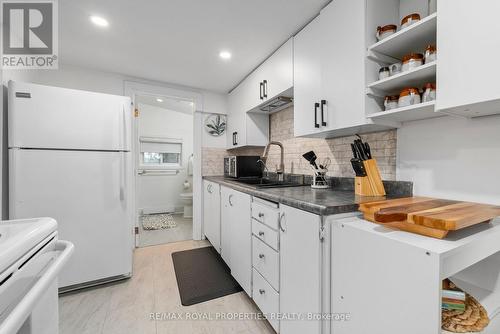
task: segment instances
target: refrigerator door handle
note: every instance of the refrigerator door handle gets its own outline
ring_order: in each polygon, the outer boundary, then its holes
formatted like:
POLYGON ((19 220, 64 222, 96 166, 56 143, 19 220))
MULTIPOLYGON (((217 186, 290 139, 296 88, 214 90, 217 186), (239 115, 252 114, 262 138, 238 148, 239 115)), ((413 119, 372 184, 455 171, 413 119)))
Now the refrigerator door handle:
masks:
POLYGON ((120 142, 121 150, 128 150, 128 147, 126 147, 127 143, 127 130, 126 113, 126 109, 124 105, 122 103, 122 108, 120 118, 121 116, 121 125, 120 138, 120 142))
POLYGON ((119 171, 119 197, 120 201, 125 201, 126 177, 126 170, 125 172, 126 165, 125 167, 126 161, 126 152, 120 152, 119 171))

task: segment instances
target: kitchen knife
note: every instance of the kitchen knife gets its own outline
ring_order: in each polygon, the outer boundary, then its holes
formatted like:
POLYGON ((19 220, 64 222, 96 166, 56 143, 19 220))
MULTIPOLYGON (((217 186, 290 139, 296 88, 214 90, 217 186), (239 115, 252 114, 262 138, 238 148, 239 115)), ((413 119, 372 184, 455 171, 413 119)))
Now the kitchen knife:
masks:
POLYGON ((371 149, 369 144, 366 142, 364 143, 365 149, 366 154, 368 158, 368 159, 372 159, 371 149))
POLYGON ((357 153, 357 151, 354 144, 351 143, 351 145, 350 143, 353 154, 353 158, 358 159, 359 159, 359 157, 357 153))
POLYGON ((367 176, 367 174, 363 163, 360 159, 356 159, 354 158, 352 159, 351 160, 351 164, 355 173, 357 177, 363 177, 367 176))
POLYGON ((359 159, 365 161, 363 160, 368 160, 368 159, 364 151, 364 146, 360 140, 356 140, 355 143, 356 148, 357 148, 359 159))
POLYGON ((359 149, 358 145, 355 142, 354 144, 355 151, 356 153, 356 157, 354 158, 361 160, 362 160, 362 154, 360 150, 359 149))

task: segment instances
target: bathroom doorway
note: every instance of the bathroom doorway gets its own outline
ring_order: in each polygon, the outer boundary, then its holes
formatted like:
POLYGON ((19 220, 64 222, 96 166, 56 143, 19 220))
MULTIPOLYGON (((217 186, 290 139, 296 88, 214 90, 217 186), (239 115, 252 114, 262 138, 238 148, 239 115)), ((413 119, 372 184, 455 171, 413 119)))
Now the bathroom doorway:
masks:
POLYGON ((136 195, 137 247, 144 247, 193 239, 193 189, 194 155, 194 101, 170 96, 143 94, 136 94, 135 98, 136 118, 136 195))

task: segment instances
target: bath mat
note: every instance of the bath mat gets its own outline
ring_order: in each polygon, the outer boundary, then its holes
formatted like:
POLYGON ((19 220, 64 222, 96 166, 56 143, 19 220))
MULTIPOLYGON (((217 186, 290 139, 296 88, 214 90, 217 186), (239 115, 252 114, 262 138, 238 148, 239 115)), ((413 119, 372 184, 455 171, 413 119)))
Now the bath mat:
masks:
POLYGON ((242 289, 235 279, 231 276, 229 267, 225 263, 214 247, 206 247, 190 250, 172 253, 172 257, 181 301, 182 305, 187 306, 193 305, 242 291, 242 289))
POLYGON ((172 214, 167 213, 165 214, 160 214, 144 215, 141 217, 143 229, 146 230, 155 230, 164 229, 175 228, 177 225, 172 214))

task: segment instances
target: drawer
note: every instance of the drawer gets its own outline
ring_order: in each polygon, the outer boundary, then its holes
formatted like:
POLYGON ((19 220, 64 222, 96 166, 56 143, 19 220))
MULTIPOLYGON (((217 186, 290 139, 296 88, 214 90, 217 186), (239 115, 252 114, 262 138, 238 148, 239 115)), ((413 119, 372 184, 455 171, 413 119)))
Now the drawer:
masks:
POLYGON ((280 249, 278 247, 279 243, 278 244, 279 237, 279 233, 276 231, 254 219, 252 219, 252 233, 258 238, 271 247, 277 251, 280 249))
MULTIPOLYGON (((259 273, 253 268, 253 297, 254 301, 261 311, 265 314, 272 314, 277 315, 279 311, 279 295, 259 273)), ((275 319, 269 319, 269 322, 274 329, 279 333, 279 321, 275 319)))
POLYGON ((269 206, 260 201, 255 201, 255 199, 252 203, 252 217, 257 220, 265 224, 273 229, 278 230, 279 210, 278 208, 269 206))
POLYGON ((254 235, 252 246, 252 262, 253 266, 271 285, 275 290, 279 291, 279 253, 258 239, 254 235))

